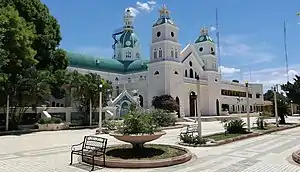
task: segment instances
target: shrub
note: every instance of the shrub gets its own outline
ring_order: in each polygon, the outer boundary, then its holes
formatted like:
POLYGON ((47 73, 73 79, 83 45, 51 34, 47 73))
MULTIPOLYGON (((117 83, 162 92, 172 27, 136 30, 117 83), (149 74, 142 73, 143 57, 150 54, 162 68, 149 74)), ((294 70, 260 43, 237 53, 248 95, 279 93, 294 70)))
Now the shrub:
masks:
POLYGON ((59 118, 41 118, 38 122, 38 124, 58 124, 62 123, 62 120, 59 118))
POLYGON ((166 110, 170 112, 178 111, 179 110, 179 106, 174 98, 170 95, 160 95, 162 96, 157 96, 153 97, 152 104, 153 107, 157 109, 161 109, 166 110))
POLYGON ((175 125, 176 119, 173 115, 164 110, 160 109, 156 109, 151 112, 151 113, 154 121, 157 126, 161 127, 165 127, 173 125, 175 125))
POLYGON ((119 132, 125 135, 136 134, 153 134, 156 130, 157 132, 157 126, 156 126, 152 116, 151 113, 149 113, 138 111, 131 111, 126 115, 124 117, 123 127, 119 129, 119 132))
POLYGON ((199 137, 197 134, 196 136, 185 134, 181 134, 180 136, 180 140, 184 143, 196 145, 206 144, 207 140, 207 139, 199 137))
POLYGON ((232 134, 245 134, 246 132, 246 128, 243 127, 247 124, 241 119, 236 119, 238 120, 234 120, 226 121, 228 120, 221 121, 224 123, 224 127, 227 133, 232 134))
POLYGON ((103 125, 105 127, 106 127, 110 130, 115 130, 119 129, 122 125, 122 121, 120 120, 104 120, 103 125))

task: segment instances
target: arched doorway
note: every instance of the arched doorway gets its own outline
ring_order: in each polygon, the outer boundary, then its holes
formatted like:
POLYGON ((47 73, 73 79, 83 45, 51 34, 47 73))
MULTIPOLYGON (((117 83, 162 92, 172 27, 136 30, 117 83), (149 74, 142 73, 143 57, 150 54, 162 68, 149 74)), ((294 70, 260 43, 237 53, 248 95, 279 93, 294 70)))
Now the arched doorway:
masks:
POLYGON ((140 106, 143 107, 143 96, 141 95, 139 95, 139 98, 140 106))
POLYGON ((179 119, 180 117, 180 101, 178 97, 176 97, 176 103, 177 103, 179 107, 177 113, 179 119))
POLYGON ((196 93, 192 91, 189 96, 190 110, 190 115, 191 117, 195 117, 197 113, 196 114, 197 110, 197 97, 196 93))
POLYGON ((219 100, 217 98, 216 103, 216 108, 217 116, 221 115, 220 114, 219 109, 219 100))
POLYGON ((129 104, 127 102, 123 102, 121 106, 120 115, 121 116, 122 116, 126 114, 127 114, 127 113, 129 109, 129 104))

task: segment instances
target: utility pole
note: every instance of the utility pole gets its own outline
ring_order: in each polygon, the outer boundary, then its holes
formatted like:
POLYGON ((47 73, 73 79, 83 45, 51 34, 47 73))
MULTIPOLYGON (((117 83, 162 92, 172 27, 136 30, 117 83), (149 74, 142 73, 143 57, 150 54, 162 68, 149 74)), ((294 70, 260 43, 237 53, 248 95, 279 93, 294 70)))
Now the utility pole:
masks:
POLYGON ((278 116, 277 101, 277 93, 278 85, 276 84, 273 89, 274 96, 274 100, 275 112, 276 126, 279 127, 278 122, 278 116))
POLYGON ((198 135, 201 139, 202 137, 202 133, 201 118, 201 104, 200 99, 201 101, 200 92, 200 79, 199 75, 196 76, 197 82, 197 102, 198 108, 197 106, 198 118, 198 126, 197 124, 198 135))
POLYGON ((247 124, 248 132, 250 132, 250 115, 249 110, 250 106, 249 105, 249 85, 247 80, 245 83, 246 87, 246 91, 247 101, 246 99, 247 103, 247 108, 246 106, 247 110, 246 108, 247 114, 247 124))

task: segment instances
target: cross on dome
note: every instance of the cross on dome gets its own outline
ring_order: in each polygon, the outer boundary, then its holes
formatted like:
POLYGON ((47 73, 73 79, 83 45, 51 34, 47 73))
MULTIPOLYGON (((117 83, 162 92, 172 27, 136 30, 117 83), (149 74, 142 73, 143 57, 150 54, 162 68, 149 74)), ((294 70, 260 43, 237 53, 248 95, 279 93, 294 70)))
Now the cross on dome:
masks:
POLYGON ((208 28, 207 30, 205 27, 203 29, 202 27, 200 31, 201 35, 208 35, 208 28))
POLYGON ((168 10, 165 4, 164 4, 160 10, 159 9, 160 14, 160 17, 163 18, 169 18, 170 11, 168 10))

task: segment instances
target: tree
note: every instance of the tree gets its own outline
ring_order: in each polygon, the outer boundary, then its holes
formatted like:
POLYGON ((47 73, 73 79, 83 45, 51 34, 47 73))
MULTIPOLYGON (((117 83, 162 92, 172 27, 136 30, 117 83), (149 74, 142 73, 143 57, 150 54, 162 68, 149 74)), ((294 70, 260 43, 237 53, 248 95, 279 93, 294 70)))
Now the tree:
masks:
POLYGON ((179 106, 175 100, 171 95, 160 95, 162 96, 157 96, 153 97, 152 104, 153 107, 157 109, 161 109, 166 110, 170 112, 178 111, 179 110, 179 106))
POLYGON ((100 75, 92 73, 86 74, 82 74, 75 71, 70 74, 71 81, 70 84, 72 88, 72 95, 76 102, 78 102, 76 105, 78 111, 84 113, 84 120, 85 124, 88 123, 88 116, 90 111, 89 107, 90 101, 91 99, 92 105, 92 111, 95 111, 96 108, 98 108, 99 100, 99 95, 100 89, 99 85, 102 84, 102 105, 105 106, 107 105, 108 97, 111 94, 112 90, 111 82, 103 80, 100 75))
POLYGON ((57 48, 62 38, 61 39, 60 27, 56 19, 51 15, 49 10, 46 5, 45 5, 39 0, 1 0, 0 7, 13 6, 19 13, 22 18, 24 18, 27 23, 31 23, 35 26, 34 29, 36 35, 31 46, 36 52, 35 58, 38 62, 37 67, 38 70, 46 70, 44 69, 55 71, 59 69, 66 69, 68 65, 68 62, 65 51, 57 48))
MULTIPOLYGON (((278 91, 276 95, 277 103, 278 114, 280 118, 280 119, 279 123, 281 124, 285 124, 285 117, 288 113, 288 100, 282 93, 278 93, 278 91)), ((264 100, 271 101, 273 102, 273 107, 275 106, 274 103, 274 94, 272 90, 268 90, 264 95, 264 100)), ((274 114, 275 109, 274 108, 272 109, 274 114)))
POLYGON ((47 99, 50 94, 50 89, 48 83, 50 72, 46 71, 37 71, 35 67, 37 60, 33 59, 36 53, 31 46, 35 38, 34 31, 34 26, 31 24, 26 22, 13 7, 9 6, 4 8, 0 8, 0 21, 1 35, 4 35, 1 41, 2 47, 2 53, 6 54, 2 57, 6 63, 0 65, 0 70, 2 78, 0 81, 0 102, 3 107, 6 100, 7 95, 9 95, 11 108, 10 109, 10 125, 11 129, 17 129, 20 121, 23 115, 29 107, 35 107, 46 99, 47 99))
POLYGON ((296 75, 294 79, 294 83, 287 82, 287 84, 285 84, 281 85, 282 90, 284 90, 285 91, 288 98, 294 102, 292 103, 295 103, 299 105, 300 105, 300 76, 296 75))

